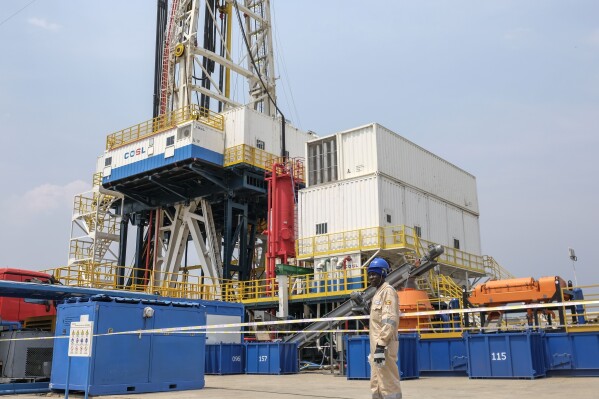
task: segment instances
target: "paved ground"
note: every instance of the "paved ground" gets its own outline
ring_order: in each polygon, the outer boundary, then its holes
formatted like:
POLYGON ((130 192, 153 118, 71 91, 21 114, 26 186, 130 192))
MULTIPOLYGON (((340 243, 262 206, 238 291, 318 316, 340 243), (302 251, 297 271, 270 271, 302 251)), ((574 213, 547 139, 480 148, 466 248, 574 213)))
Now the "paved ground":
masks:
MULTIPOLYGON (((254 399, 347 399, 370 398, 368 381, 360 380, 348 380, 344 377, 338 377, 320 373, 300 373, 302 374, 277 376, 269 375, 252 375, 206 376, 206 388, 202 390, 147 394, 108 396, 101 397, 108 399, 231 399, 254 399)), ((532 380, 493 380, 469 379, 465 377, 421 377, 421 379, 401 381, 405 399, 515 399, 519 398, 536 399, 599 399, 599 377, 573 377, 569 378, 555 377, 532 380)), ((3 396, 3 398, 40 399, 40 395, 3 396)), ((64 395, 50 394, 45 396, 58 398, 64 395)), ((83 396, 70 394, 70 398, 79 398, 83 396)))

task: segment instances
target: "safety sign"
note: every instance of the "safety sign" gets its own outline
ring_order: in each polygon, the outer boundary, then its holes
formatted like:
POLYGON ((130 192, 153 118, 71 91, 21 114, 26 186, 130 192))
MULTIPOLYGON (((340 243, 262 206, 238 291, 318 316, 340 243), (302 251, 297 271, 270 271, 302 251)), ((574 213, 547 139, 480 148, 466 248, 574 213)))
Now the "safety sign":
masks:
POLYGON ((73 357, 90 357, 92 352, 93 330, 93 321, 82 321, 78 322, 72 322, 70 328, 68 352, 68 356, 73 357))

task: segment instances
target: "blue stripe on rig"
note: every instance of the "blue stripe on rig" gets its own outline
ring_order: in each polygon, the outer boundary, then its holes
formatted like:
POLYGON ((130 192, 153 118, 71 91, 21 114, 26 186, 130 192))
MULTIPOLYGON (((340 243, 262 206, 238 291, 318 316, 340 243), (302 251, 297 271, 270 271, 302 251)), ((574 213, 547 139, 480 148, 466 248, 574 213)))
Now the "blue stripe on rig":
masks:
POLYGON ((180 148, 176 148, 173 157, 165 158, 163 152, 139 161, 118 167, 112 169, 110 176, 103 177, 102 182, 105 183, 112 182, 163 167, 171 164, 189 159, 197 158, 219 166, 223 165, 224 158, 223 154, 195 145, 191 144, 180 148))

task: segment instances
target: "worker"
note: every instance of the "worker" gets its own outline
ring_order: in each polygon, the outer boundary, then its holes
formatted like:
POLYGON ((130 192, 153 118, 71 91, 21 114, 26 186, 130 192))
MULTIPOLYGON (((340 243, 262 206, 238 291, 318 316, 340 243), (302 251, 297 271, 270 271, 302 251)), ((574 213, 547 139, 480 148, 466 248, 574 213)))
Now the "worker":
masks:
POLYGON ((402 395, 397 361, 399 345, 398 338, 399 312, 398 296, 396 290, 384 280, 390 271, 389 264, 383 258, 377 257, 371 261, 367 269, 369 285, 377 289, 371 303, 369 335, 370 341, 370 352, 369 359, 371 367, 371 383, 372 399, 401 399, 402 395))

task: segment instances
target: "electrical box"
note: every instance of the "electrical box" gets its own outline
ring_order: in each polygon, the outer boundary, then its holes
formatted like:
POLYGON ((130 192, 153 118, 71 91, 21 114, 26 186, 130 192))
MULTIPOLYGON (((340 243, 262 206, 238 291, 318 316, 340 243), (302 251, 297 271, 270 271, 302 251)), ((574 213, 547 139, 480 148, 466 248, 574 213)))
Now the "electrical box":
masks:
POLYGON ((0 334, 0 383, 7 383, 17 380, 37 381, 48 380, 50 373, 52 362, 52 349, 54 341, 51 333, 42 331, 5 331, 0 334))
POLYGON ((82 315, 93 322, 93 336, 91 357, 71 357, 69 369, 68 339, 56 339, 50 387, 54 390, 66 390, 67 369, 70 370, 69 391, 83 391, 88 383, 88 394, 94 395, 119 394, 194 389, 204 388, 204 362, 206 337, 203 330, 178 332, 174 331, 157 331, 144 333, 145 330, 165 329, 206 325, 206 308, 198 303, 116 298, 101 295, 88 299, 80 299, 59 305, 56 328, 57 337, 69 337, 71 323, 80 321, 82 315))

